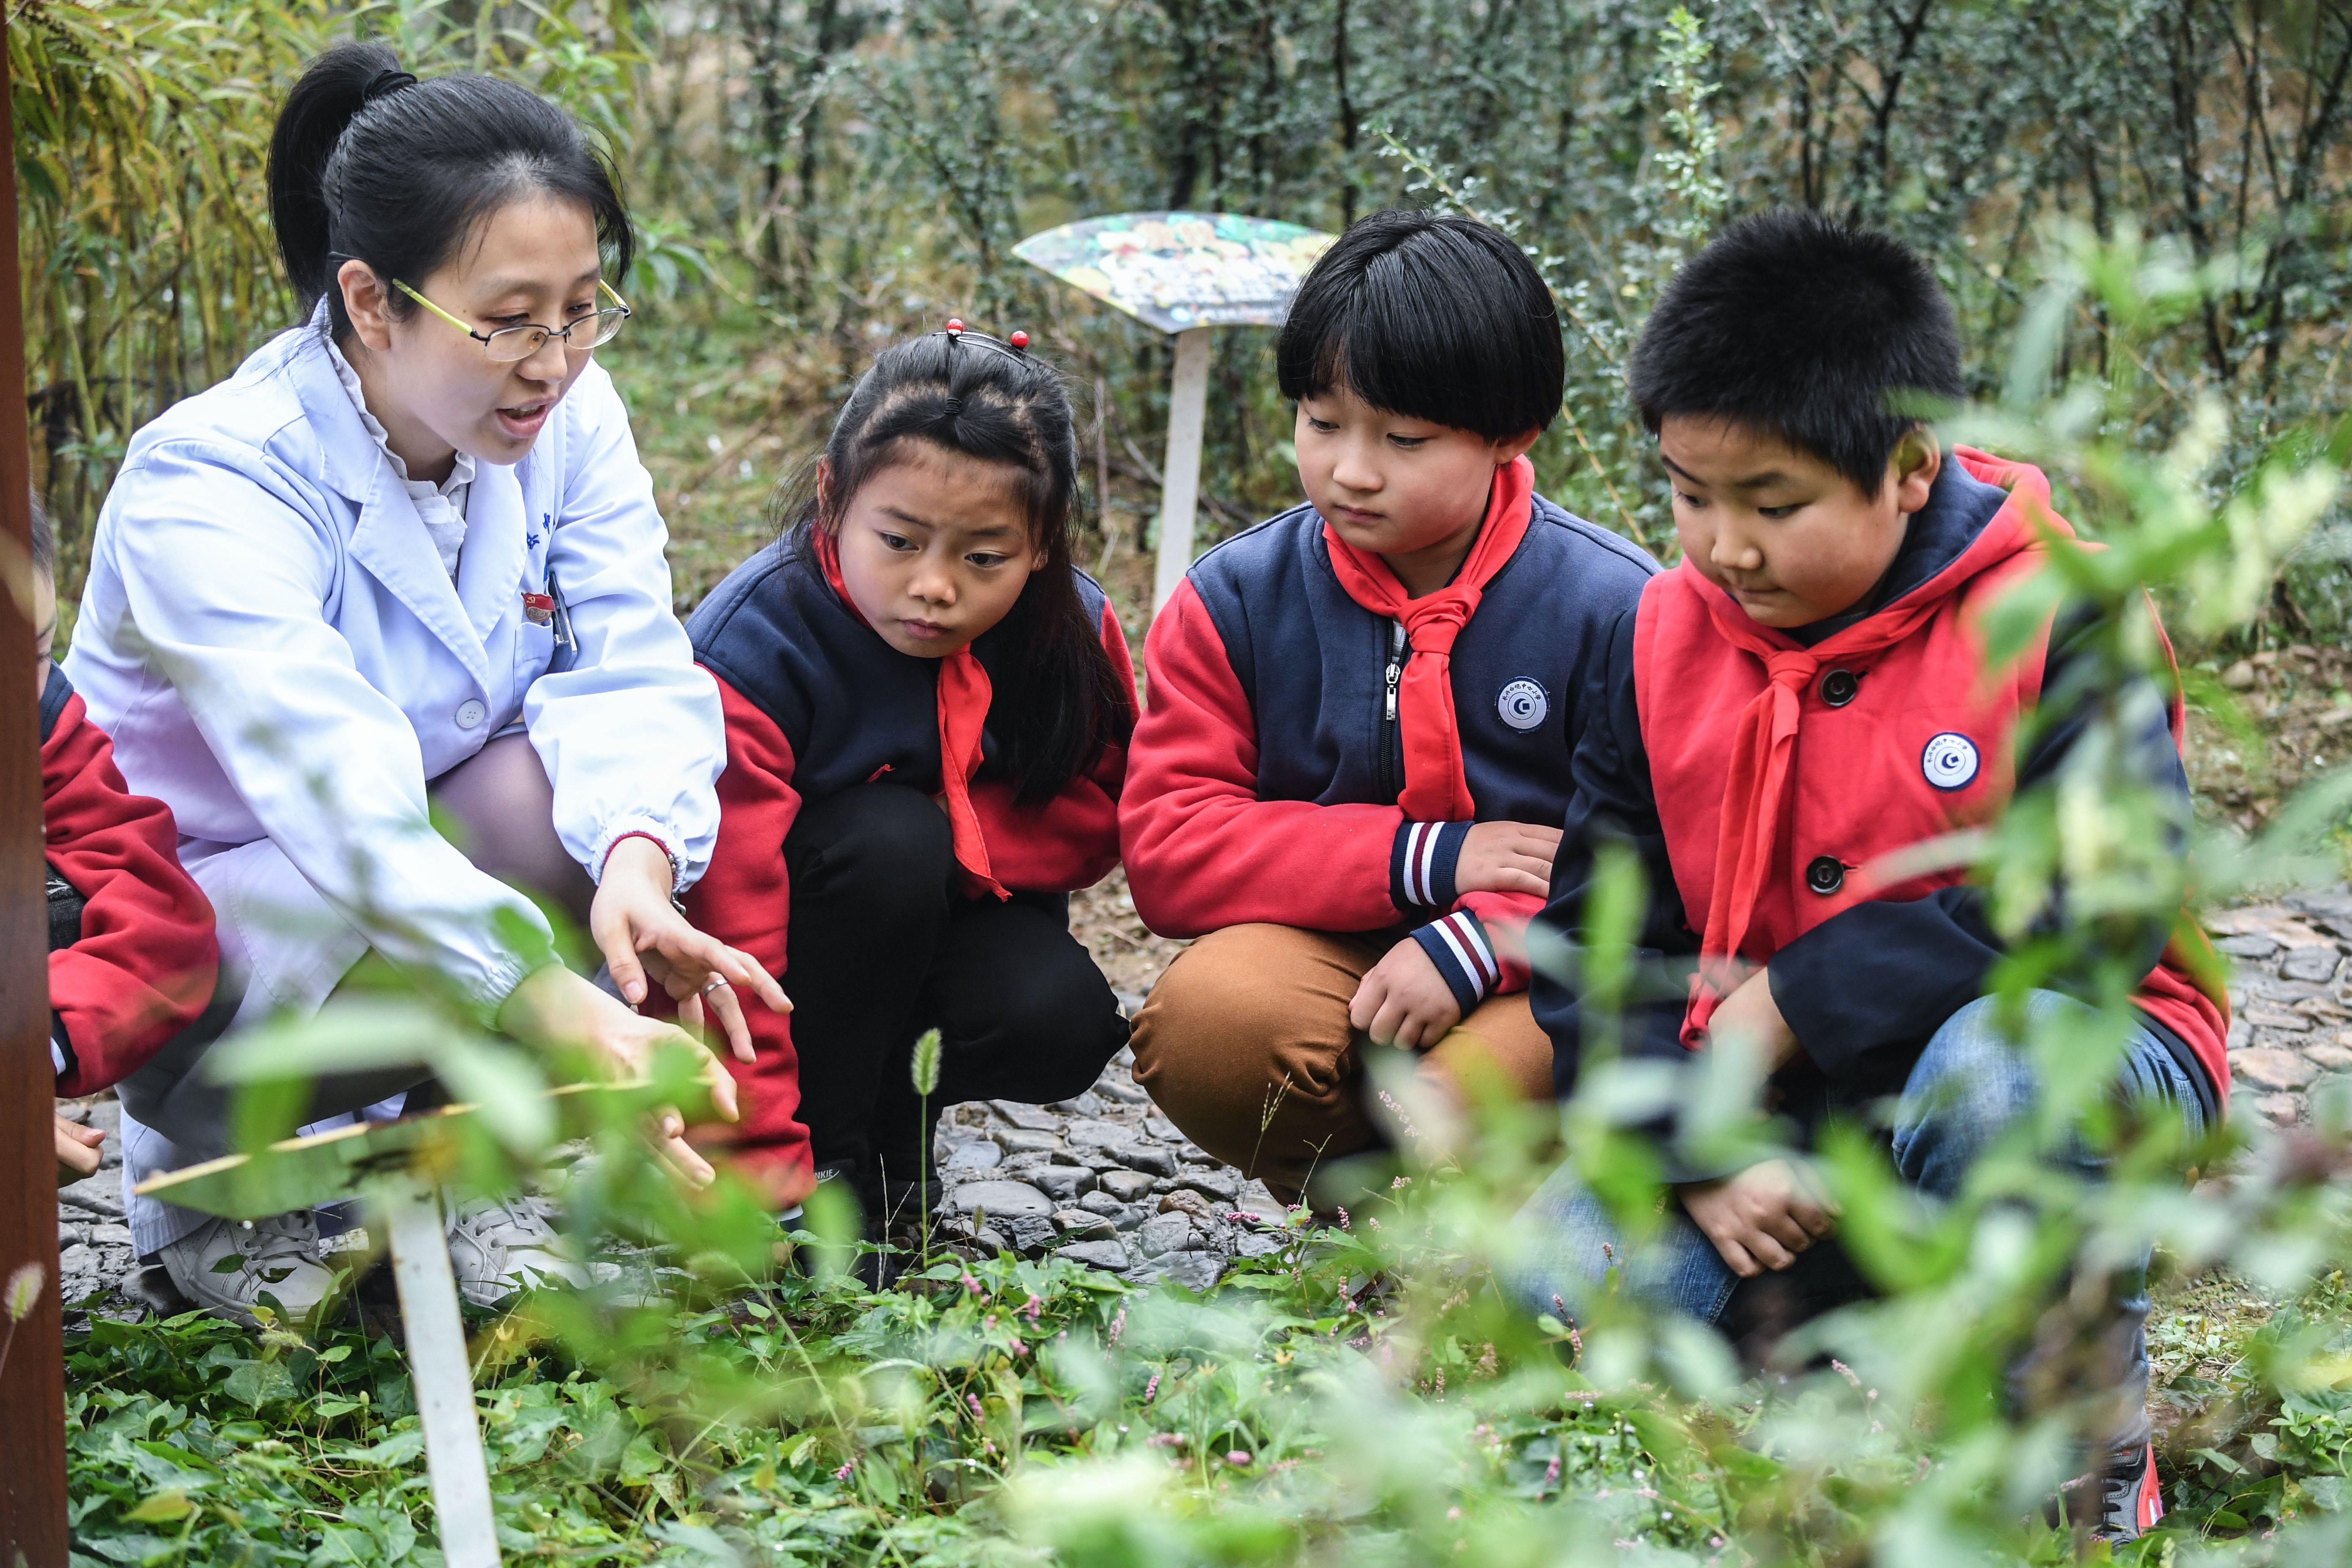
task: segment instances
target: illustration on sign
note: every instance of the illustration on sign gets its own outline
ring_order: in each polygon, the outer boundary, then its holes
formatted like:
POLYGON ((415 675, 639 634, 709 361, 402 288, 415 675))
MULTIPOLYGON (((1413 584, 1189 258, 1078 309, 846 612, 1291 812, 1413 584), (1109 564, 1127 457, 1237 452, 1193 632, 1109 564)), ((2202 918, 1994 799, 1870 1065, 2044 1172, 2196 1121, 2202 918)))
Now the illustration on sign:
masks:
POLYGON ((1293 224, 1237 215, 1167 212, 1126 214, 1068 224, 1034 236, 1014 247, 1016 255, 1069 284, 1166 332, 1218 325, 1280 325, 1301 279, 1335 237, 1293 224))

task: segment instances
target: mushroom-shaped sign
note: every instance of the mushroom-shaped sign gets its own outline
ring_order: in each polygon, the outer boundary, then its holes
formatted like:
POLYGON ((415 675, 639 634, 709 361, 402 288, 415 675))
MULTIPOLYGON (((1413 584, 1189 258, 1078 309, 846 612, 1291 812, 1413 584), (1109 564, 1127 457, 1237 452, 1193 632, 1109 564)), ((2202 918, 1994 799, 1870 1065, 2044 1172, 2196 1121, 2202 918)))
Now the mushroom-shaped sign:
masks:
POLYGON ((1029 237, 1013 253, 1055 277, 1177 339, 1153 604, 1155 611, 1168 599, 1192 563, 1211 328, 1221 325, 1280 325, 1301 279, 1335 237, 1288 223, 1229 214, 1154 212, 1118 215, 1066 225, 1029 237))

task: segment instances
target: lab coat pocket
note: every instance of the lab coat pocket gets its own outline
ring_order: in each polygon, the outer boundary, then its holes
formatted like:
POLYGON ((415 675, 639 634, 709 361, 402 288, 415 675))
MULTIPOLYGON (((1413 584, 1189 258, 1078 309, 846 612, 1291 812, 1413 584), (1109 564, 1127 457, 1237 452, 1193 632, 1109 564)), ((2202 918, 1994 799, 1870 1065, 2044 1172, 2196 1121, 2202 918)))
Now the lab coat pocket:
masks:
POLYGON ((554 627, 527 622, 520 627, 515 641, 515 695, 518 705, 525 698, 533 683, 551 669, 556 648, 554 627))

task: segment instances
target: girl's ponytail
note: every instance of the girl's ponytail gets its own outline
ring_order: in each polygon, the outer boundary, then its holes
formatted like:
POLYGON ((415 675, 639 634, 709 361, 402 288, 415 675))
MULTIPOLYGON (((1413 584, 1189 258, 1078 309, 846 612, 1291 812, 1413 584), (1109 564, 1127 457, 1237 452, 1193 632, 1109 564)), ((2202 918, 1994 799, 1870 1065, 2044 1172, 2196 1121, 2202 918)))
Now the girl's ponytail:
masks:
POLYGON ((280 111, 270 143, 267 178, 269 201, 279 252, 303 315, 308 316, 333 279, 340 264, 331 258, 330 216, 322 187, 326 166, 346 130, 366 102, 371 83, 400 69, 394 51, 379 43, 345 43, 327 51, 310 64, 291 91, 280 111))

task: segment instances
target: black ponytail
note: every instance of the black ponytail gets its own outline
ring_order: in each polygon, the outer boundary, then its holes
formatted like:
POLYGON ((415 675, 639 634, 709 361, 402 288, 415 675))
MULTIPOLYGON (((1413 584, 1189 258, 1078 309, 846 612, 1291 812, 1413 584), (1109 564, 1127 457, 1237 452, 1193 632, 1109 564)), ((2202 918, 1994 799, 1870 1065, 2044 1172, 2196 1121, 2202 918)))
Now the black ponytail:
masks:
POLYGON ((851 497, 875 474, 905 458, 904 444, 915 442, 1017 471, 1032 542, 1045 555, 998 630, 1008 648, 995 673, 990 724, 1016 783, 1016 803, 1040 805, 1062 791, 1111 744, 1125 744, 1134 726, 1134 693, 1103 647, 1100 628, 1080 598, 1072 560, 1071 526, 1077 485, 1078 452, 1070 405, 1057 374, 1037 359, 982 334, 938 332, 895 345, 882 353, 853 390, 824 451, 833 479, 820 497, 810 465, 785 505, 788 538, 809 570, 822 572, 814 534, 836 532, 851 497))
MULTIPOLYGON (((360 259, 387 283, 395 278, 417 286, 455 254, 477 224, 509 201, 541 192, 577 203, 591 212, 609 275, 616 282, 625 276, 633 255, 632 233, 614 168, 565 113, 520 85, 478 75, 449 75, 421 81, 401 69, 394 51, 380 43, 347 43, 314 59, 289 94, 273 132, 268 170, 269 198, 280 254, 305 316, 327 296, 333 338, 345 342, 352 330, 334 279, 344 258, 360 259)), ((387 304, 397 320, 417 309, 405 296, 392 291, 387 304)))

